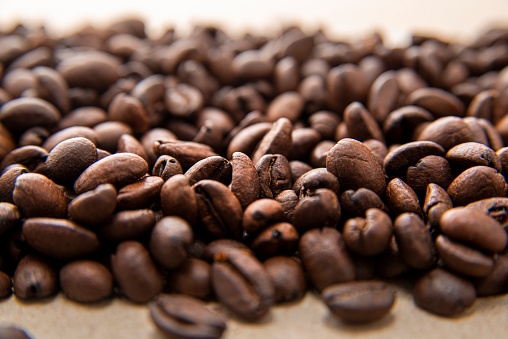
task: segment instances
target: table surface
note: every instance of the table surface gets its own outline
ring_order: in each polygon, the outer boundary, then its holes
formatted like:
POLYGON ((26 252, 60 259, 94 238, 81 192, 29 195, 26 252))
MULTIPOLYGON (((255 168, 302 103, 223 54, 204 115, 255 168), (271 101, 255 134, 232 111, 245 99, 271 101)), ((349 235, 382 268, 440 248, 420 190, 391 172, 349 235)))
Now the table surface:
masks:
MULTIPOLYGON (((196 23, 213 23, 235 34, 251 31, 266 34, 286 24, 294 23, 310 30, 324 27, 325 32, 339 37, 354 38, 376 30, 382 33, 386 43, 394 45, 408 43, 411 32, 437 34, 446 39, 469 41, 481 31, 500 23, 507 25, 508 0, 465 1, 459 0, 437 0, 415 1, 389 0, 381 1, 359 0, 328 1, 273 0, 217 1, 193 0, 179 2, 150 0, 139 1, 131 0, 116 1, 88 0, 85 7, 74 2, 51 0, 22 0, 16 1, 0 0, 0 29, 5 29, 20 21, 29 26, 45 25, 51 33, 64 35, 87 23, 104 25, 120 17, 136 16, 145 20, 148 32, 155 36, 169 27, 176 27, 177 31, 186 32, 196 23)), ((481 298, 462 316, 450 319, 433 315, 415 307, 409 287, 400 284, 394 286, 398 296, 392 311, 387 317, 368 325, 348 325, 333 317, 315 293, 308 292, 302 301, 275 306, 268 315, 257 323, 247 323, 227 315, 228 328, 224 338, 337 338, 506 338, 508 331, 508 296, 481 298)), ((13 296, 0 302, 0 325, 13 324, 24 327, 35 339, 69 338, 80 339, 124 338, 151 339, 164 338, 151 321, 147 307, 118 298, 94 305, 81 305, 68 300, 61 294, 43 301, 23 302, 13 296)))

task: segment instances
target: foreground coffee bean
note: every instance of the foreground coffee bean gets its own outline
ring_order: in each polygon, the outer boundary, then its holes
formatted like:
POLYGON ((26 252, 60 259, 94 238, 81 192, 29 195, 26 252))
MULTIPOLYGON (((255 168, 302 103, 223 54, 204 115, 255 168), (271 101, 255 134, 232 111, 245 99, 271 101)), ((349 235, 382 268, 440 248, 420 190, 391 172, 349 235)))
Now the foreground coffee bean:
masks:
POLYGON ((385 316, 391 309, 395 300, 395 292, 389 288, 386 284, 379 281, 355 281, 331 285, 326 288, 322 291, 322 299, 334 315, 347 322, 361 323, 375 321, 385 316))
POLYGON ((455 316, 464 312, 468 307, 472 306, 476 299, 476 293, 473 285, 468 281, 439 268, 436 268, 423 276, 416 284, 413 291, 415 303, 420 307, 430 312, 443 316, 455 316))
POLYGON ((59 277, 60 285, 64 293, 69 299, 82 303, 91 303, 100 301, 108 297, 112 294, 113 286, 113 277, 109 270, 103 265, 97 262, 85 260, 71 262, 67 264, 60 269, 59 277))
POLYGON ((5 298, 11 295, 12 293, 12 284, 11 277, 4 272, 0 272, 0 298, 5 298))
POLYGON ((156 299, 149 303, 150 315, 156 326, 168 336, 172 338, 192 338, 215 339, 220 337, 226 328, 226 324, 222 318, 216 313, 209 310, 204 303, 192 297, 178 294, 168 294, 164 295, 160 294, 156 299))
POLYGON ((179 266, 187 257, 187 250, 193 239, 193 232, 191 226, 182 218, 173 216, 169 216, 163 218, 157 222, 151 233, 149 246, 150 252, 156 261, 165 268, 169 269, 173 269, 179 266))
POLYGON ((43 257, 31 255, 27 255, 20 260, 14 273, 13 280, 13 286, 15 295, 21 299, 34 299, 50 297, 58 291, 58 274, 54 265, 43 257))
POLYGON ((262 262, 270 276, 270 277, 275 289, 274 296, 274 302, 283 302, 297 300, 304 296, 306 289, 306 282, 302 265, 292 258, 284 256, 275 256, 262 262))
POLYGON ((21 328, 13 327, 0 327, 0 338, 4 339, 30 339, 29 335, 23 330, 21 328))

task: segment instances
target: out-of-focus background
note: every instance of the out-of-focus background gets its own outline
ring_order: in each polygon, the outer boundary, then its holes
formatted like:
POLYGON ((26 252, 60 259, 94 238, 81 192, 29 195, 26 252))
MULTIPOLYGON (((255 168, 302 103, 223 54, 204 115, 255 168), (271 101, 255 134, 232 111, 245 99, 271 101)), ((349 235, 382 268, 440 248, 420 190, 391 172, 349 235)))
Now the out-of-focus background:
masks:
POLYGON ((231 34, 241 34, 248 30, 266 34, 280 29, 281 25, 298 24, 309 30, 321 28, 331 35, 348 38, 372 32, 376 30, 382 33, 387 43, 394 45, 401 45, 408 42, 410 32, 437 34, 446 39, 466 41, 487 28, 494 25, 508 26, 508 0, 418 0, 414 1, 394 0, 244 0, 237 1, 227 0, 187 0, 183 1, 166 0, 87 0, 83 1, 37 0, 0 0, 0 29, 11 27, 18 22, 35 26, 44 24, 50 32, 59 35, 67 34, 86 24, 104 25, 118 18, 135 17, 146 20, 148 34, 157 35, 172 26, 184 35, 196 23, 211 23, 225 29, 231 34))

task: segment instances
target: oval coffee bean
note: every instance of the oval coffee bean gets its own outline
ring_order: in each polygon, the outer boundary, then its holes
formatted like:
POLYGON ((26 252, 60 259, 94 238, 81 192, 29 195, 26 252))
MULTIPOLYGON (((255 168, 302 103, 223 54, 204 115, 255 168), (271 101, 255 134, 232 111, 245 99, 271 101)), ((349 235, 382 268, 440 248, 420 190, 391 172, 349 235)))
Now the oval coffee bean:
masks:
POLYGON ((357 254, 364 256, 370 256, 380 254, 388 248, 392 233, 392 220, 386 213, 376 208, 370 208, 365 213, 365 218, 361 217, 357 217, 349 219, 344 223, 343 230, 343 237, 348 249, 357 254))
POLYGON ((50 129, 56 126, 61 117, 61 115, 57 109, 50 103, 42 99, 34 97, 21 97, 23 98, 12 99, 0 107, 0 122, 11 131, 18 132, 22 132, 32 127, 36 127, 37 126, 50 129))
POLYGON ((397 176, 406 172, 407 168, 416 164, 418 160, 430 155, 436 155, 441 156, 445 154, 443 147, 437 143, 430 141, 419 141, 415 142, 406 143, 390 151, 385 158, 383 163, 385 172, 388 176, 397 176))
POLYGON ((176 338, 192 339, 196 338, 209 339, 216 339, 220 337, 226 328, 226 322, 216 313, 208 310, 205 303, 190 296, 175 294, 160 295, 148 305, 151 317, 157 327, 169 337, 176 338))
POLYGON ((246 208, 243 214, 242 221, 242 225, 245 231, 252 234, 264 229, 271 223, 281 220, 283 215, 283 208, 282 204, 275 200, 271 199, 260 199, 255 201, 246 208))
POLYGON ((100 236, 111 243, 119 243, 128 240, 136 240, 149 234, 156 222, 156 217, 155 212, 149 209, 138 209, 136 210, 132 210, 120 211, 111 216, 108 221, 101 225, 99 232, 100 236))
POLYGON ((501 162, 498 155, 488 146, 475 142, 469 142, 460 144, 450 149, 446 154, 446 158, 450 163, 452 165, 458 166, 463 169, 475 166, 487 166, 495 168, 499 172, 501 172, 501 162))
POLYGON ((117 199, 117 190, 113 185, 108 183, 99 185, 93 190, 80 194, 69 203, 68 212, 71 219, 84 225, 96 225, 106 221, 113 213, 116 207, 117 199))
POLYGON ((252 155, 252 161, 255 165, 264 155, 271 154, 278 154, 282 156, 287 157, 291 148, 292 142, 291 136, 293 128, 291 121, 288 119, 283 117, 274 122, 270 130, 261 140, 252 155))
POLYGON ((506 248, 508 241, 508 236, 499 223, 494 219, 482 212, 462 207, 456 207, 445 212, 440 219, 440 228, 442 232, 452 240, 469 244, 481 250, 492 252, 501 252, 506 248))
POLYGON ((259 258, 267 258, 277 254, 289 254, 293 252, 298 242, 299 236, 298 232, 292 224, 285 222, 280 222, 271 225, 259 233, 253 240, 250 247, 259 258))
POLYGON ((130 153, 118 153, 106 157, 94 163, 85 170, 77 179, 74 185, 74 189, 77 194, 80 194, 94 189, 101 184, 110 183, 116 186, 123 186, 133 182, 148 172, 148 165, 146 161, 138 155, 130 153))
POLYGON ((314 227, 335 227, 337 226, 341 216, 341 209, 338 198, 332 190, 325 188, 320 188, 315 190, 307 191, 305 195, 302 195, 300 199, 294 208, 293 213, 293 225, 301 232, 314 227))
POLYGON ((274 301, 274 287, 268 274, 265 268, 255 257, 240 250, 231 249, 226 252, 219 252, 215 257, 211 272, 212 284, 215 294, 220 302, 234 313, 239 316, 248 320, 256 320, 267 314, 274 301))
POLYGON ((465 108, 462 102, 455 96, 449 92, 438 88, 433 88, 428 87, 424 88, 418 89, 411 93, 407 99, 407 103, 410 105, 414 105, 422 107, 433 113, 436 118, 441 118, 447 116, 464 116, 465 112, 465 108))
POLYGON ((184 172, 197 162, 205 158, 219 155, 214 152, 212 148, 206 145, 199 143, 188 141, 167 140, 161 141, 158 140, 153 143, 153 151, 156 156, 167 155, 174 157, 180 164, 184 172))
POLYGON ((156 161, 153 167, 152 174, 154 176, 158 176, 162 178, 164 182, 174 175, 179 174, 183 174, 183 170, 182 170, 181 166, 176 159, 170 156, 166 155, 161 155, 156 161))
POLYGON ((206 261, 196 258, 187 258, 174 270, 172 270, 167 282, 168 289, 174 293, 180 293, 190 295, 197 298, 207 300, 211 295, 211 265, 206 261))
POLYGON ((97 262, 88 260, 72 261, 64 266, 60 269, 59 277, 60 285, 64 294, 71 300, 83 303, 94 303, 106 299, 112 294, 113 288, 113 278, 111 272, 103 265, 97 262))
POLYGON ((186 176, 182 174, 176 174, 167 180, 162 187, 160 193, 161 207, 162 211, 165 216, 179 216, 186 220, 191 225, 195 225, 197 220, 198 210, 196 195, 189 182, 186 176))
POLYGON ((363 217, 368 209, 372 208, 376 208, 385 212, 389 211, 381 199, 376 193, 369 189, 361 188, 357 190, 347 190, 343 192, 340 196, 340 204, 342 212, 345 216, 356 217, 363 217))
POLYGON ((508 253, 504 252, 503 254, 496 257, 494 267, 492 271, 486 276, 482 278, 475 280, 474 282, 477 293, 480 296, 486 296, 493 295, 505 292, 507 288, 508 280, 508 253))
POLYGON ((187 257, 187 251, 191 244, 193 239, 193 232, 191 226, 182 218, 174 216, 168 216, 159 220, 155 225, 150 235, 149 248, 151 254, 158 263, 167 269, 173 269, 178 267, 187 257))
POLYGON ((295 259, 284 256, 274 256, 264 261, 263 263, 270 277, 275 289, 274 296, 274 302, 284 302, 298 300, 302 298, 306 291, 306 281, 303 269, 300 263, 298 263, 295 259))
POLYGON ((473 284, 466 280, 450 273, 440 268, 436 268, 426 274, 418 280, 413 290, 414 300, 417 306, 437 315, 449 317, 458 315, 462 313, 475 302, 476 294, 473 284))
POLYGON ((28 173, 29 171, 26 167, 21 165, 15 164, 16 165, 11 165, 4 169, 3 173, 0 177, 0 201, 3 202, 14 203, 12 195, 13 191, 15 187, 15 182, 18 176, 25 173, 28 173))
POLYGON ((291 188, 291 169, 288 161, 286 157, 280 154, 264 154, 255 165, 259 178, 260 190, 259 198, 273 198, 283 191, 291 188))
POLYGON ((22 229, 23 236, 29 245, 41 253, 57 259, 70 260, 75 258, 88 256, 100 248, 100 243, 95 233, 69 220, 52 218, 29 218, 24 221, 22 229))
POLYGON ((336 284, 329 286, 322 291, 322 299, 334 315, 347 322, 352 322, 356 323, 365 322, 372 322, 381 318, 388 314, 394 303, 395 299, 395 292, 389 288, 385 283, 378 281, 355 281, 336 284))
POLYGON ((127 298, 138 303, 144 303, 150 300, 163 291, 163 279, 155 264, 151 258, 149 253, 141 243, 136 241, 125 241, 117 246, 116 253, 111 256, 112 273, 116 281, 127 298))
POLYGON ((17 207, 10 203, 4 202, 0 202, 0 236, 6 234, 10 231, 21 221, 22 217, 17 207))
POLYGON ((43 175, 35 173, 26 173, 17 177, 13 193, 13 198, 14 202, 22 214, 25 218, 36 217, 44 217, 65 218, 67 215, 67 202, 62 192, 55 183, 43 175))
POLYGON ((188 178, 190 185, 192 185, 201 180, 206 179, 216 180, 221 182, 227 185, 230 182, 232 174, 232 166, 230 162, 226 159, 220 156, 212 156, 201 160, 197 162, 193 165, 185 172, 185 176, 188 178))
POLYGON ((3 172, 7 167, 11 165, 16 164, 26 167, 28 170, 33 171, 40 169, 48 154, 46 150, 38 146, 27 145, 13 150, 6 154, 0 164, 0 171, 3 172))
POLYGON ((10 276, 4 272, 0 271, 0 299, 2 299, 8 297, 12 294, 12 281, 10 276))
POLYGON ((300 194, 300 191, 306 192, 307 190, 311 190, 321 188, 327 188, 338 194, 340 189, 340 185, 338 180, 336 176, 331 173, 325 168, 316 168, 310 170, 299 177, 294 183, 292 188, 296 194, 300 194))
POLYGON ((312 229, 304 233, 301 238, 299 244, 299 250, 303 265, 308 274, 312 284, 321 290, 333 284, 350 281, 355 279, 355 270, 350 257, 345 247, 345 244, 339 231, 333 228, 327 227, 312 229))
POLYGON ((419 133, 417 137, 417 141, 432 141, 442 146, 447 151, 453 147, 462 143, 475 141, 474 138, 473 132, 470 126, 465 123, 461 118, 453 116, 436 119, 425 126, 419 133))
POLYGON ((339 179, 342 189, 346 190, 351 189, 355 190, 363 187, 370 189, 379 195, 383 195, 386 185, 383 170, 372 152, 362 143, 356 140, 347 138, 339 141, 328 153, 326 157, 326 168, 339 179))
POLYGON ((473 209, 481 211, 490 216, 499 222, 506 231, 508 224, 508 198, 502 197, 496 197, 494 198, 489 198, 476 201, 465 206, 467 208, 473 209))
POLYGON ((54 265, 47 260, 41 257, 33 255, 27 255, 19 261, 13 276, 13 286, 15 295, 20 299, 27 299, 25 300, 44 298, 54 295, 58 289, 58 274, 54 265))
POLYGON ((121 188, 118 192, 117 199, 117 205, 118 209, 129 209, 131 210, 149 207, 154 202, 158 201, 161 189, 164 183, 163 179, 157 176, 146 176, 138 180, 121 188))
POLYGON ((243 209, 244 209, 257 199, 259 195, 260 187, 259 175, 254 165, 251 160, 246 154, 239 152, 234 152, 232 155, 231 166, 232 164, 232 175, 230 189, 238 199, 243 209))
POLYGON ((394 215, 398 215, 402 213, 410 212, 422 216, 422 213, 418 197, 412 188, 401 179, 400 178, 396 178, 391 180, 388 184, 386 188, 386 201, 388 206, 390 210, 394 215))

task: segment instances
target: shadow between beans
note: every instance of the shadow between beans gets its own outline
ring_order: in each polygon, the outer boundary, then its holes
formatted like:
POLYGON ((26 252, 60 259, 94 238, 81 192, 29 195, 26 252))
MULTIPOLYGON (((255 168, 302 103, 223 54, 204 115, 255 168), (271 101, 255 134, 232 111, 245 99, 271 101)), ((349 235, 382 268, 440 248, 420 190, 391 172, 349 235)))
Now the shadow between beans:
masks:
POLYGON ((393 312, 380 319, 376 321, 368 323, 351 323, 343 321, 336 317, 331 313, 325 314, 323 323, 327 326, 335 330, 339 329, 350 333, 362 333, 366 332, 377 331, 381 329, 392 325, 395 320, 395 316, 393 312))

